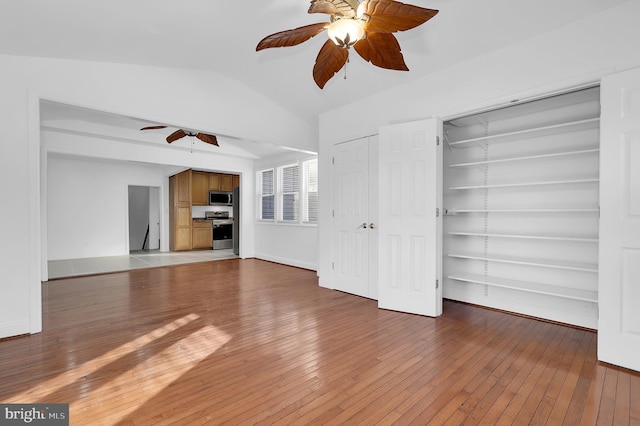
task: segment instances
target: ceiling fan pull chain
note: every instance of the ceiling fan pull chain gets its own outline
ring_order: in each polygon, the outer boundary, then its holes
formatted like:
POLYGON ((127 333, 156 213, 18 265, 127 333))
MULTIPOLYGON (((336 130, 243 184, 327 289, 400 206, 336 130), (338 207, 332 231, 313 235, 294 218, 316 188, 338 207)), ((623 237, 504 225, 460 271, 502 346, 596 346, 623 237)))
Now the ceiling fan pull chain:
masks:
POLYGON ((345 63, 344 70, 344 78, 346 81, 347 77, 347 66, 349 63, 349 49, 347 49, 347 59, 345 63))

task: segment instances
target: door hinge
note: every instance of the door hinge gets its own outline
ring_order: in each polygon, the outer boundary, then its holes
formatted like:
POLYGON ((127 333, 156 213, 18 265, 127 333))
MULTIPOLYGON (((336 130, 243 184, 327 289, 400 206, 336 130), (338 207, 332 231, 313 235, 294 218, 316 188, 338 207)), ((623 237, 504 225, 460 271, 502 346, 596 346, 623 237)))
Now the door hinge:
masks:
POLYGON ((332 270, 336 269, 335 268, 335 265, 333 261, 332 263, 332 270))
POLYGON ((332 165, 335 165, 335 157, 332 157, 332 165))
POLYGON ((335 217, 335 210, 332 210, 332 217, 336 218, 335 217))
POLYGON ((436 279, 436 289, 440 288, 439 287, 439 281, 440 280, 436 279))
POLYGON ((440 209, 438 208, 436 208, 436 217, 440 217, 440 209))
POLYGON ((440 144, 440 140, 439 136, 436 136, 436 145, 439 146, 440 144))

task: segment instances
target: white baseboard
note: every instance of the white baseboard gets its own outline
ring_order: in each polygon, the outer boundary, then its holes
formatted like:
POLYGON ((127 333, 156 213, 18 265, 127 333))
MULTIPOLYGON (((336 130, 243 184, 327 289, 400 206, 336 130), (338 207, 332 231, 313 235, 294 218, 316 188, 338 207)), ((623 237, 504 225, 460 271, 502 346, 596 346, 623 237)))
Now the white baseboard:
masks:
POLYGON ((317 271, 317 264, 315 263, 303 261, 295 259, 285 258, 263 254, 264 253, 256 253, 254 257, 259 259, 291 266, 317 271))

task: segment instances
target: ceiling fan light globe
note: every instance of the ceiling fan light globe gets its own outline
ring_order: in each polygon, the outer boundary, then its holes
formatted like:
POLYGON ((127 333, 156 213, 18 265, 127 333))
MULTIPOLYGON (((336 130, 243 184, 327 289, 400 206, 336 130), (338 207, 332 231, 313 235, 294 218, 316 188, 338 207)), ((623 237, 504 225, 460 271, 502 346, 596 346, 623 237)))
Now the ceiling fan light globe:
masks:
POLYGON ((327 36, 338 46, 345 48, 351 47, 358 41, 365 38, 365 31, 360 21, 349 18, 341 18, 333 21, 327 28, 327 36))

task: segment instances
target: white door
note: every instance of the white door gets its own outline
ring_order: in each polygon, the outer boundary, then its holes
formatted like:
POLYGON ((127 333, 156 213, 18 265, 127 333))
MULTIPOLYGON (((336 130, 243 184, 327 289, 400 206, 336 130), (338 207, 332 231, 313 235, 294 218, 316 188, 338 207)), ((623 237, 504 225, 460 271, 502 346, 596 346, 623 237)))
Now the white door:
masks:
POLYGON ((379 291, 378 286, 378 219, 379 221, 378 212, 379 188, 378 182, 379 170, 379 157, 378 153, 379 145, 379 135, 369 136, 369 189, 368 187, 369 195, 369 264, 369 298, 377 300, 379 291))
POLYGON ((370 209, 371 191, 376 191, 376 186, 370 181, 370 176, 375 176, 375 170, 370 170, 370 163, 375 155, 377 137, 370 137, 347 142, 335 145, 333 153, 333 210, 332 263, 334 288, 348 293, 371 298, 377 298, 377 284, 375 280, 376 273, 371 271, 371 265, 375 265, 375 240, 374 236, 375 228, 370 228, 375 219, 370 209))
POLYGON ((640 156, 640 68, 603 78, 601 88, 601 106, 600 201, 599 290, 598 358, 602 361, 640 371, 640 156))
POLYGON ((441 249, 442 241, 442 122, 436 119, 389 126, 380 129, 379 152, 379 206, 378 249, 379 261, 379 307, 394 310, 431 316, 442 315, 441 267, 442 263, 441 249))

